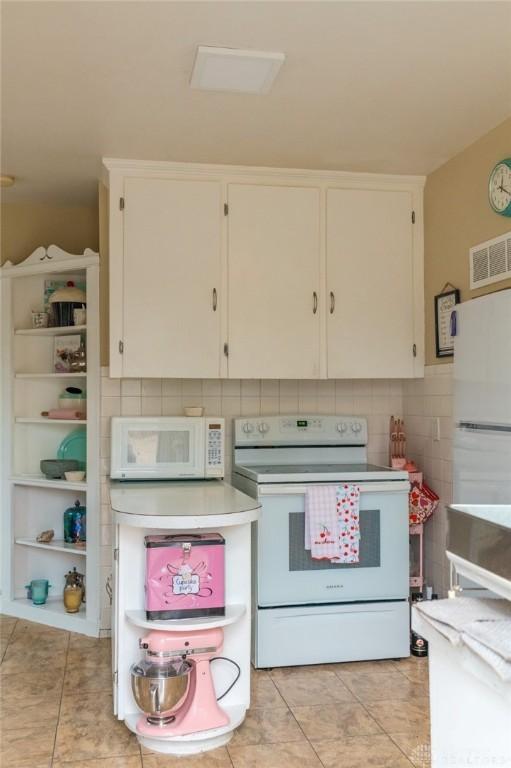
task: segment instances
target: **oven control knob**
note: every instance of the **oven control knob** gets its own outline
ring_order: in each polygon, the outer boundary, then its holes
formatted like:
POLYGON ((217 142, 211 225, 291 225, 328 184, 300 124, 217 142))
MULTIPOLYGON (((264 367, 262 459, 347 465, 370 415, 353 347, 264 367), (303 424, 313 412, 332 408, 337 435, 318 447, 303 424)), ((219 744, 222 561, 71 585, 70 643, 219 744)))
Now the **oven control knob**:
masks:
POLYGON ((247 434, 251 433, 254 429, 254 425, 253 424, 249 422, 245 422, 242 427, 243 431, 247 434))
POLYGON ((270 428, 268 424, 264 422, 263 422, 258 425, 258 429, 260 433, 264 434, 268 432, 270 428))
POLYGON ((337 424, 337 431, 341 433, 341 434, 347 431, 347 425, 345 422, 341 422, 337 424))
POLYGON ((353 422, 351 425, 351 428, 354 433, 359 433, 362 429, 362 428, 361 424, 357 422, 353 422))

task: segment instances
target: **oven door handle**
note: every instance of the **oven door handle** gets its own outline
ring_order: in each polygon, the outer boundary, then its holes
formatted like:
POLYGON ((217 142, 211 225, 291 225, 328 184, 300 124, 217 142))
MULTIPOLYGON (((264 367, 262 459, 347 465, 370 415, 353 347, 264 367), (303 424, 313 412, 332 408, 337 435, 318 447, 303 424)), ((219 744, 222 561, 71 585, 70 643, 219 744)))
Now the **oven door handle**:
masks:
MULTIPOLYGON (((358 486, 361 493, 367 494, 372 493, 384 493, 409 492, 410 488, 410 483, 404 479, 399 481, 386 481, 367 483, 350 483, 358 486)), ((289 484, 259 484, 258 489, 259 496, 301 495, 305 495, 307 488, 318 484, 312 483, 307 485, 289 484)), ((342 485, 345 483, 325 483, 322 485, 342 485)))

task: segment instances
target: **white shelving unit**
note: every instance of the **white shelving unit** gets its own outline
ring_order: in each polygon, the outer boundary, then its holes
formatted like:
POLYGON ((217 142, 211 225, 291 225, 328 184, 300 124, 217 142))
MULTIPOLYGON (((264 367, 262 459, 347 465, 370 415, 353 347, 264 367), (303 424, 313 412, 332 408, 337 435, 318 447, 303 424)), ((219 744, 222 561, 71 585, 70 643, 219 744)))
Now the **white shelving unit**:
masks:
POLYGON ((2 346, 1 353, 2 368, 1 383, 2 404, 1 423, 1 540, 2 552, 1 611, 5 614, 92 636, 99 636, 99 512, 100 508, 99 447, 100 372, 99 365, 99 255, 88 249, 81 255, 72 255, 55 246, 38 249, 19 265, 8 262, 0 269, 2 346), (87 325, 43 328, 31 328, 31 311, 42 309, 45 280, 72 279, 85 283, 87 299, 87 325), (77 429, 87 430, 87 477, 82 483, 48 479, 40 473, 40 459, 56 458, 59 445, 68 434, 77 429), (54 336, 80 333, 85 338, 87 351, 87 373, 54 373, 53 368, 54 336), (52 420, 41 416, 41 412, 58 407, 58 397, 65 388, 74 383, 87 391, 87 418, 82 420, 52 420), (84 548, 63 542, 63 512, 78 499, 87 509, 87 542, 84 548), (76 614, 66 613, 62 596, 66 572, 74 567, 86 575, 86 602, 76 614), (52 586, 47 604, 38 607, 26 598, 26 585, 35 578, 47 578, 52 586), (48 545, 35 540, 41 531, 54 528, 55 538, 48 545))
POLYGON ((126 611, 126 617, 131 624, 143 628, 151 630, 161 630, 187 632, 191 630, 195 631, 217 627, 224 627, 234 623, 244 615, 247 607, 243 604, 234 604, 225 606, 225 615, 220 617, 216 616, 199 619, 188 619, 166 620, 147 620, 145 610, 138 610, 126 611))
POLYGON ((69 424, 78 425, 87 423, 87 420, 69 419, 50 419, 43 417, 38 418, 36 417, 32 418, 28 417, 19 417, 15 419, 15 423, 42 424, 50 425, 69 424))
MULTIPOLYGON (((182 756, 193 755, 209 749, 213 749, 228 742, 234 730, 244 721, 246 710, 243 704, 233 704, 221 706, 229 718, 229 725, 209 730, 207 732, 201 731, 172 738, 172 743, 166 753, 182 756), (205 743, 205 732, 208 736, 205 743)), ((161 747, 162 739, 145 737, 143 741, 143 746, 156 752, 163 751, 161 747)), ((133 732, 137 733, 137 723, 141 714, 128 714, 125 719, 127 727, 133 732)))
POLYGON ((64 480, 51 480, 41 475, 18 475, 10 478, 13 485, 20 486, 38 487, 59 489, 81 491, 87 491, 87 482, 72 482, 64 480))
POLYGON ((80 378, 82 379, 87 377, 87 374, 81 373, 16 373, 15 376, 16 379, 56 379, 54 380, 63 379, 69 379, 71 378, 76 379, 80 378))
POLYGON ((54 539, 48 543, 39 542, 35 539, 23 538, 15 538, 15 544, 26 546, 49 550, 58 551, 67 553, 71 552, 78 555, 86 556, 86 547, 81 548, 71 543, 66 542, 62 539, 54 539))
POLYGON ((44 336, 67 335, 76 333, 86 331, 87 327, 86 325, 76 325, 74 326, 67 326, 40 328, 22 328, 14 331, 15 335, 34 336, 44 336))
MULTIPOLYGON (((125 488, 125 484, 111 483, 110 496, 114 522, 113 656, 114 674, 114 712, 137 736, 140 743, 153 751, 176 755, 194 754, 215 748, 227 743, 244 718, 250 703, 251 574, 251 528, 259 513, 259 502, 218 480, 206 481, 185 481, 187 503, 197 514, 186 514, 183 504, 179 505, 177 488, 171 481, 141 492, 140 487, 125 488), (229 723, 220 728, 199 731, 183 735, 140 733, 137 726, 142 715, 133 696, 130 680, 130 667, 143 656, 138 643, 148 632, 157 630, 183 633, 183 642, 192 640, 194 631, 211 629, 223 627, 223 648, 218 655, 233 660, 240 668, 240 678, 221 701, 221 707, 229 717, 229 723), (144 592, 145 558, 144 536, 153 534, 184 532, 220 532, 225 539, 225 615, 174 620, 146 620, 144 592), (151 506, 144 500, 152 493, 151 506), (153 514, 157 508, 162 514, 153 514)), ((232 681, 232 669, 229 664, 212 664, 212 674, 216 692, 226 691, 232 681)))

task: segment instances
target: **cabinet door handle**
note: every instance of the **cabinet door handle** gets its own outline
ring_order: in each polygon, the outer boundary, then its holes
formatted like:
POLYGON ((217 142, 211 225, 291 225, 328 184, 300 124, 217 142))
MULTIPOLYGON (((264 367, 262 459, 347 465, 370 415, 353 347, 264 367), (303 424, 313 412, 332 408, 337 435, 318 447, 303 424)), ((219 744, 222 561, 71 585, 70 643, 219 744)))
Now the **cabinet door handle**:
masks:
POLYGON ((331 290, 330 295, 330 314, 333 314, 335 310, 335 296, 333 292, 331 290))
POLYGON ((316 291, 314 291, 313 294, 313 314, 316 314, 318 307, 318 296, 316 291))
POLYGON ((213 311, 216 311, 217 309, 217 292, 216 288, 213 288, 212 295, 212 307, 213 311))

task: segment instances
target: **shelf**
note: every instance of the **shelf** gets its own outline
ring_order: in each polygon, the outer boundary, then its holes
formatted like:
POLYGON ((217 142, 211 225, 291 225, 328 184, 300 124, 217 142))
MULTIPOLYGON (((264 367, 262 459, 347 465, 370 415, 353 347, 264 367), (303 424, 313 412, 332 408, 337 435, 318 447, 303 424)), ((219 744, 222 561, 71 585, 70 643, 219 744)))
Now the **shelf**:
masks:
MULTIPOLYGON (((227 725, 217 728, 210 729, 177 736, 172 736, 164 735, 158 736, 158 732, 155 728, 155 736, 150 736, 145 733, 142 737, 137 730, 137 724, 143 712, 131 713, 125 716, 125 723, 130 730, 144 739, 144 743, 148 744, 151 741, 161 741, 178 744, 182 744, 213 740, 232 731, 242 723, 245 717, 246 707, 240 704, 234 705, 220 705, 228 716, 230 721, 227 725)), ((189 752, 193 753, 194 749, 189 752)))
POLYGON ((6 600, 3 604, 3 612, 7 615, 43 624, 68 631, 74 631, 94 637, 99 636, 99 623, 87 619, 86 612, 86 605, 83 603, 78 613, 67 613, 61 596, 49 598, 44 605, 35 605, 28 598, 15 598, 11 600, 6 600))
POLYGON ((49 543, 38 542, 34 539, 24 538, 16 538, 15 543, 19 545, 37 548, 69 554, 69 553, 86 556, 86 548, 77 547, 73 544, 67 543, 63 540, 59 539, 54 539, 49 543))
POLYGON ((38 328, 18 329, 14 331, 15 335, 20 336, 43 336, 64 335, 87 331, 87 325, 78 325, 76 326, 48 327, 44 328, 38 328))
POLYGON ((87 491, 87 481, 74 482, 63 480, 50 480, 41 475, 18 475, 11 477, 11 482, 15 485, 21 486, 36 487, 55 489, 82 491, 87 491))
POLYGON ((130 623, 142 628, 157 630, 186 631, 201 630, 227 626, 236 622, 246 613, 246 607, 244 604, 232 604, 226 606, 226 611, 224 616, 199 617, 187 619, 165 620, 160 621, 146 619, 146 614, 144 610, 126 610, 126 617, 130 623))
POLYGON ((53 424, 51 425, 60 424, 71 424, 82 425, 87 424, 87 420, 83 419, 52 419, 45 417, 19 417, 15 419, 15 423, 36 424, 53 424))
POLYGON ((87 373, 73 373, 16 373, 15 376, 16 379, 58 379, 81 378, 86 378, 87 373))
POLYGON ((82 605, 77 613, 71 614, 66 611, 62 597, 50 597, 44 605, 34 605, 31 599, 23 598, 15 598, 12 602, 16 605, 48 613, 53 613, 61 616, 72 617, 73 619, 78 621, 87 619, 86 618, 85 604, 82 605))

